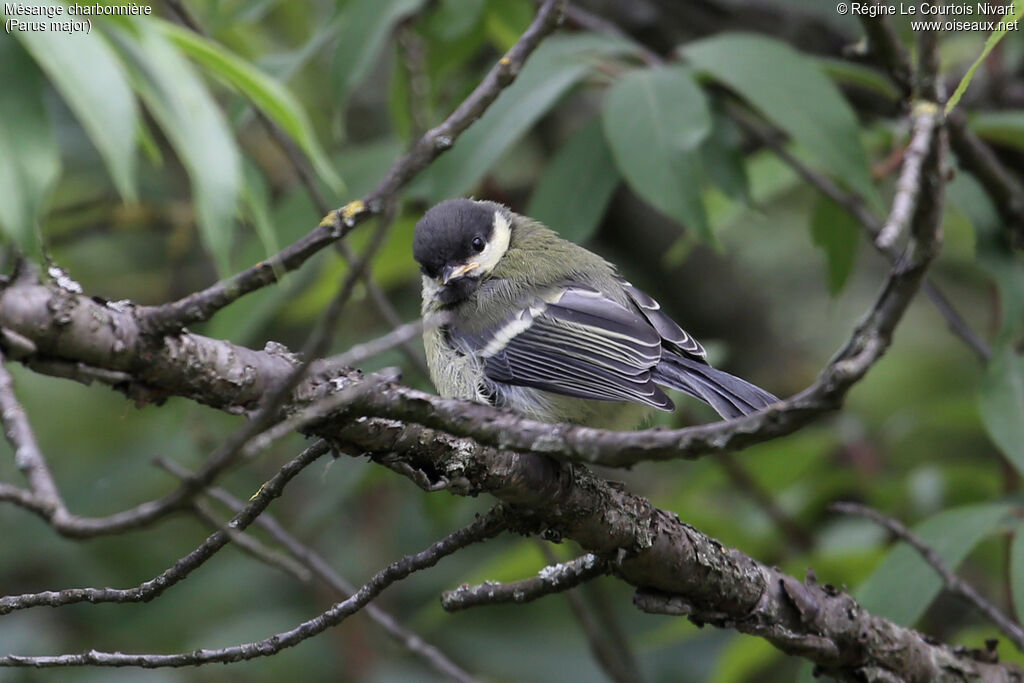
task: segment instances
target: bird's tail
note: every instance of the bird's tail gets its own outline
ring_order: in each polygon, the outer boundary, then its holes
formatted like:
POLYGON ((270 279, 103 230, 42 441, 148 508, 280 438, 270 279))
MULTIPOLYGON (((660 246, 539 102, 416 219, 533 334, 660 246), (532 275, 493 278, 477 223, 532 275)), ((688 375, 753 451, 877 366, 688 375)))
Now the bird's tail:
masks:
POLYGON ((777 402, 778 398, 764 390, 744 380, 700 362, 669 353, 664 353, 661 361, 652 374, 653 381, 661 385, 678 390, 705 402, 714 408, 725 420, 753 413, 770 404, 777 402))

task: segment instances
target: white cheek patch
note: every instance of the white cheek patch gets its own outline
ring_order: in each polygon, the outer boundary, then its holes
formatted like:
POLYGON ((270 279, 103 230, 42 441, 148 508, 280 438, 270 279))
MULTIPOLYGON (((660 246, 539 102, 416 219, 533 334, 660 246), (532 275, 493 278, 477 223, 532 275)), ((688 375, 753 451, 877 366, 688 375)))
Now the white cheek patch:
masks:
POLYGON ((507 218, 500 212, 494 213, 492 236, 485 248, 474 261, 479 264, 480 273, 488 273, 492 271, 508 250, 511 237, 511 227, 507 218))

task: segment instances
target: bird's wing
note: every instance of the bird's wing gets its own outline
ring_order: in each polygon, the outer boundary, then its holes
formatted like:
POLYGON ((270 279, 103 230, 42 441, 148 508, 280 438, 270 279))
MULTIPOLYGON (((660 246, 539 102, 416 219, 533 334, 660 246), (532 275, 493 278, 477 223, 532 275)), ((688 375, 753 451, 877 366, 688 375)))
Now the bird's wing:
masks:
POLYGON ((626 293, 635 304, 643 315, 656 330, 663 340, 669 344, 671 348, 686 357, 706 363, 706 352, 700 343, 679 326, 675 321, 662 311, 659 303, 653 298, 621 277, 617 277, 626 293))
POLYGON ((568 284, 532 301, 501 323, 482 332, 473 334, 449 329, 452 343, 481 359, 485 374, 492 381, 533 388, 579 398, 610 401, 631 401, 667 410, 674 408, 671 400, 651 381, 651 372, 661 359, 661 336, 644 317, 584 285, 568 284))

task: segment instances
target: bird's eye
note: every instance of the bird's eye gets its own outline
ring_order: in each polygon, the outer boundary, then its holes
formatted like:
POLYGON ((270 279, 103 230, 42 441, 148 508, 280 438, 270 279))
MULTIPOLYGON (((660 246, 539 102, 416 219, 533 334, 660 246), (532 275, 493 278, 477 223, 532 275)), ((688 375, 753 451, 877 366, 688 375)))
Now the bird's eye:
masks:
POLYGON ((472 239, 471 245, 474 251, 478 253, 482 251, 485 246, 485 242, 483 238, 479 236, 477 236, 472 239))

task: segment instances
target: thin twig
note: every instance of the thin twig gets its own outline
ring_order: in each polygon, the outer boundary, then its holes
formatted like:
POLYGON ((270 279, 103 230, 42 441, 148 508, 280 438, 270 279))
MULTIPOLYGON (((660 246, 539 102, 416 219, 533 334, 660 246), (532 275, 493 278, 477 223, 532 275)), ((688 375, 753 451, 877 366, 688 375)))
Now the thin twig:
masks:
POLYGON ((597 33, 608 35, 629 40, 636 48, 642 60, 649 65, 660 65, 664 60, 657 53, 641 43, 635 41, 615 24, 598 15, 591 12, 576 4, 569 4, 565 10, 566 21, 571 25, 597 33))
POLYGON ((940 64, 938 48, 939 32, 930 28, 922 28, 916 32, 918 65, 915 82, 915 95, 920 100, 936 103, 944 102, 945 98, 941 92, 945 88, 938 77, 940 64))
POLYGON ((991 348, 969 325, 966 321, 955 309, 946 296, 930 279, 926 278, 922 285, 922 290, 945 320, 950 331, 970 347, 981 362, 986 365, 990 360, 992 355, 991 348))
POLYGON ((232 518, 226 527, 211 534, 201 545, 156 577, 130 589, 96 588, 79 588, 0 597, 0 615, 37 606, 47 606, 54 607, 82 602, 99 603, 124 603, 148 601, 160 595, 168 588, 184 579, 233 539, 228 530, 243 531, 282 491, 286 484, 307 466, 329 451, 326 441, 318 440, 285 466, 261 488, 246 507, 232 518))
POLYGON ((1024 249, 1024 185, 1011 173, 1005 167, 990 147, 968 128, 966 119, 961 110, 955 110, 947 117, 947 126, 950 136, 951 146, 963 168, 975 176, 993 202, 1009 234, 1009 243, 1013 248, 1024 249))
POLYGON ((226 522, 218 518, 208 505, 198 500, 191 503, 192 513, 205 525, 214 531, 223 530, 231 536, 231 543, 240 550, 262 563, 279 570, 301 582, 306 583, 311 581, 312 575, 309 569, 291 557, 273 549, 267 546, 255 537, 233 528, 226 522))
POLYGON ((445 611, 453 612, 483 605, 514 603, 526 603, 554 593, 565 591, 575 587, 581 583, 608 573, 609 569, 607 562, 590 553, 569 562, 548 566, 540 570, 537 577, 505 584, 492 581, 472 586, 466 584, 442 594, 441 603, 445 611))
POLYGON ((84 653, 49 656, 33 656, 9 655, 0 657, 0 666, 38 668, 80 666, 136 667, 149 668, 193 666, 212 662, 229 663, 273 655, 333 627, 360 610, 389 586, 413 573, 433 566, 442 559, 471 544, 489 539, 504 531, 507 525, 505 511, 501 508, 496 508, 467 526, 452 533, 420 553, 402 558, 378 572, 351 597, 334 605, 319 615, 287 631, 275 634, 263 640, 220 649, 203 649, 173 654, 128 654, 92 650, 84 653))
POLYGON ((972 585, 957 576, 938 553, 918 536, 899 521, 867 506, 846 502, 840 502, 830 505, 830 510, 844 514, 865 517, 882 526, 916 550, 921 556, 940 576, 947 590, 957 595, 969 603, 994 624, 1015 644, 1018 649, 1024 652, 1024 629, 978 593, 972 585))
POLYGON ((6 438, 14 449, 15 463, 27 480, 33 496, 53 514, 58 514, 64 511, 64 504, 45 458, 39 446, 24 409, 15 395, 13 379, 4 364, 4 356, 0 352, 0 417, 6 438))
POLYGON ((921 110, 914 116, 911 140, 903 157, 903 168, 899 176, 889 216, 875 240, 876 247, 885 254, 892 252, 898 240, 908 225, 915 208, 920 188, 920 176, 925 158, 929 151, 934 130, 939 123, 940 118, 938 105, 933 102, 925 102, 916 106, 921 110))
POLYGON ((385 177, 366 197, 331 211, 314 230, 269 258, 205 289, 191 294, 177 301, 141 310, 148 329, 154 334, 164 334, 180 330, 184 326, 209 319, 217 311, 243 296, 276 281, 280 273, 295 270, 314 254, 345 236, 358 225, 393 203, 399 191, 414 177, 433 162, 438 156, 452 147, 457 139, 497 98, 515 79, 526 60, 545 37, 555 29, 561 17, 566 0, 546 0, 531 24, 509 51, 500 59, 473 91, 444 122, 425 133, 404 156, 397 160, 385 177))
MULTIPOLYGON (((356 588, 339 574, 319 553, 300 541, 286 529, 267 511, 256 518, 254 524, 262 528, 310 573, 329 587, 338 598, 344 599, 355 593, 356 588)), ((423 637, 399 623, 396 618, 375 604, 370 602, 364 609, 367 615, 387 632, 396 642, 421 658, 441 674, 461 683, 475 683, 477 679, 459 666, 435 646, 426 641, 423 637)), ((243 509, 246 505, 223 489, 215 487, 204 490, 204 495, 220 503, 234 514, 243 509)), ((175 462, 161 458, 156 461, 157 466, 184 480, 190 473, 175 462)))
MULTIPOLYGON (((891 27, 883 13, 872 13, 858 12, 857 15, 868 38, 868 50, 876 55, 902 93, 905 100, 909 98, 913 90, 913 72, 909 54, 899 37, 891 27)), ((881 5, 880 0, 871 0, 873 5, 881 5)))
MULTIPOLYGON (((747 116, 737 108, 730 107, 733 118, 746 132, 768 148, 809 184, 847 211, 867 232, 873 246, 877 246, 877 236, 881 232, 883 225, 860 195, 855 192, 846 190, 826 176, 813 170, 790 153, 775 136, 749 121, 747 116)), ((926 278, 922 286, 923 291, 945 320, 951 332, 965 342, 983 363, 987 363, 991 355, 990 349, 952 305, 939 287, 930 278, 926 278)), ((898 256, 897 252, 891 250, 883 255, 892 260, 898 256)))
MULTIPOLYGON (((995 205, 1011 237, 1011 243, 1017 247, 1024 247, 1024 187, 1005 168, 991 149, 967 127, 966 118, 961 111, 954 111, 946 116, 946 127, 949 132, 951 146, 961 165, 978 179, 995 205)), ((869 38, 869 48, 880 60, 904 92, 908 97, 913 87, 908 53, 883 14, 871 17, 863 13, 857 13, 869 38)))
POLYGON ((400 377, 397 368, 387 368, 372 374, 363 381, 330 394, 312 403, 250 439, 240 451, 241 459, 251 459, 277 441, 296 431, 306 431, 317 422, 327 419, 344 407, 352 403, 365 393, 378 390, 380 385, 397 381, 400 377))

